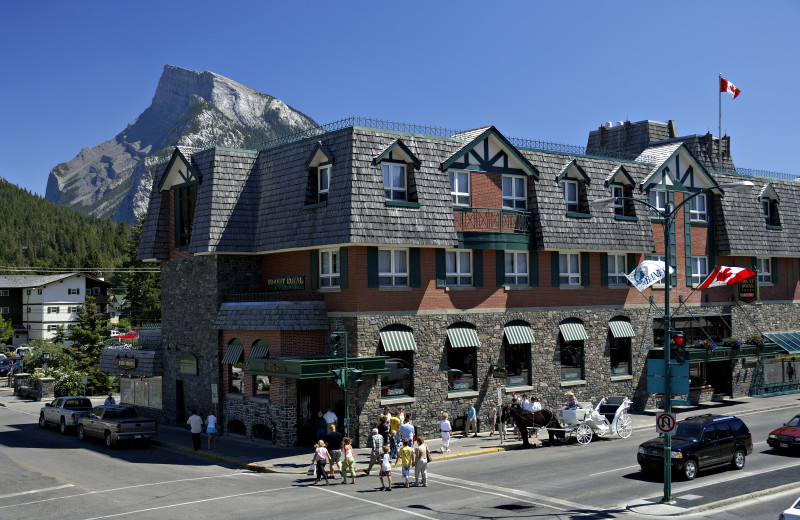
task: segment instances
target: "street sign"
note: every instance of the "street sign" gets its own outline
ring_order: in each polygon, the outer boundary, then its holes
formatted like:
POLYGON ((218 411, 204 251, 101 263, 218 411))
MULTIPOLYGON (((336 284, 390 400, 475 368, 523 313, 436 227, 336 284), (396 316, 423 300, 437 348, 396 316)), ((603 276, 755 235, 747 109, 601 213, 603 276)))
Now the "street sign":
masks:
POLYGON ((219 400, 218 397, 218 386, 216 383, 212 383, 211 385, 212 403, 217 404, 219 400))
MULTIPOLYGON (((665 369, 663 359, 655 359, 651 358, 647 360, 647 389, 648 393, 664 394, 664 375, 665 369)), ((682 365, 674 364, 670 364, 670 394, 675 395, 683 395, 689 393, 689 362, 682 365)))
POLYGON ((87 375, 83 375, 82 377, 82 381, 83 385, 86 385, 88 381, 88 379, 87 375))
POLYGON ((656 428, 659 433, 665 433, 669 434, 674 433, 676 425, 676 418, 675 414, 671 413, 662 412, 657 414, 656 419, 656 428))

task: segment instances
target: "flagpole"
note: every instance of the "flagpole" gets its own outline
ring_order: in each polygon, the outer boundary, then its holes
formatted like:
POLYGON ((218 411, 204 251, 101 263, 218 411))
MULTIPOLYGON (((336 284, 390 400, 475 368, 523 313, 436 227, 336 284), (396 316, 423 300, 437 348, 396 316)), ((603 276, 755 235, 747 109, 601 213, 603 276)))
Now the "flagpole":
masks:
POLYGON ((718 148, 718 171, 722 171, 722 156, 721 123, 721 79, 721 73, 719 73, 718 86, 718 110, 719 120, 718 135, 719 139, 718 148))

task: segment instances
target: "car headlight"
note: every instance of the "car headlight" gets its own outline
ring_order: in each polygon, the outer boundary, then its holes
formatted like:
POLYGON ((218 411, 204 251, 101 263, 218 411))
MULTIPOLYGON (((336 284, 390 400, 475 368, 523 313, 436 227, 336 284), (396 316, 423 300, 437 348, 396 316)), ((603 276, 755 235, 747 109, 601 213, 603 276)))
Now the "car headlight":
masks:
POLYGON ((638 449, 638 452, 641 454, 646 454, 646 450, 645 448, 640 446, 638 449))
POLYGON ((682 459, 683 457, 682 453, 678 451, 671 451, 671 458, 674 459, 682 459))
POLYGON ((800 435, 799 437, 795 437, 793 442, 798 443, 800 443, 800 435))
POLYGON ((775 439, 778 437, 774 434, 769 434, 768 438, 771 439, 775 439))

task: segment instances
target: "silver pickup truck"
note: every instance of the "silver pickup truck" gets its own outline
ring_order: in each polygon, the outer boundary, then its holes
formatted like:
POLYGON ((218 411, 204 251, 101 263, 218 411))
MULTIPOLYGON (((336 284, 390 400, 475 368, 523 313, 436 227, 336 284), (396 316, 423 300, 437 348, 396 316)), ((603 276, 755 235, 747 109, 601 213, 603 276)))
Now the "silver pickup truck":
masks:
POLYGON ((146 444, 157 436, 158 425, 155 420, 139 416, 135 408, 131 406, 115 406, 98 406, 93 408, 87 417, 80 418, 77 430, 79 440, 86 440, 90 437, 95 437, 103 439, 107 447, 112 448, 120 441, 129 440, 139 440, 146 444))
POLYGON ((48 403, 41 409, 39 419, 39 426, 42 428, 52 425, 58 426, 60 433, 65 435, 73 428, 77 426, 80 418, 88 416, 92 408, 92 403, 88 398, 76 396, 67 396, 65 397, 59 397, 48 403))

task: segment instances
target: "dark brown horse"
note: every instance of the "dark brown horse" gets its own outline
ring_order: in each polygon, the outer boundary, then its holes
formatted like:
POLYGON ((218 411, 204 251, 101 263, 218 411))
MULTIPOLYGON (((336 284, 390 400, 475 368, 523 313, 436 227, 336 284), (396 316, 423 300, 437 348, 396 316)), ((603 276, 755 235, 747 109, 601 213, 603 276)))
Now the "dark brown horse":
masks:
POLYGON ((526 449, 531 447, 528 437, 528 428, 547 428, 549 437, 549 445, 553 444, 554 438, 559 436, 563 437, 564 431, 554 431, 553 429, 562 428, 552 411, 544 409, 532 412, 523 410, 519 405, 513 406, 509 406, 509 412, 522 437, 522 448, 526 449))

